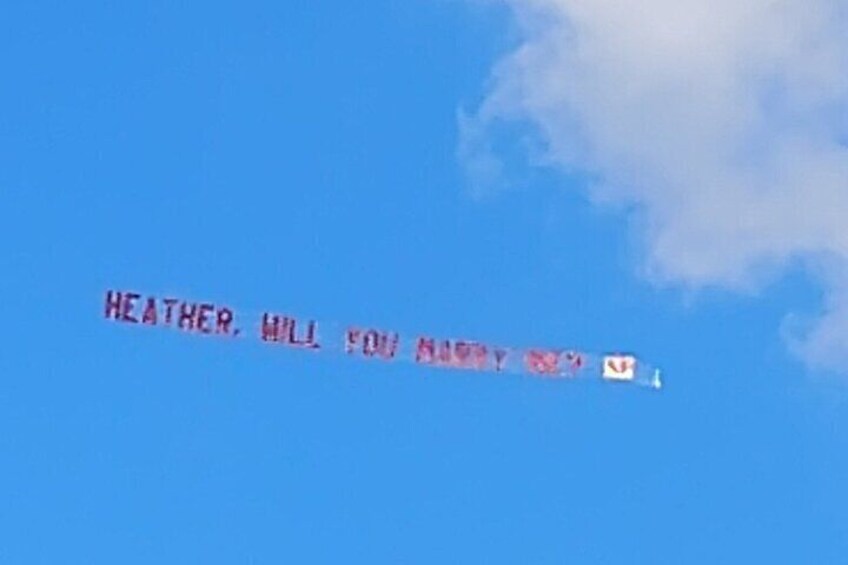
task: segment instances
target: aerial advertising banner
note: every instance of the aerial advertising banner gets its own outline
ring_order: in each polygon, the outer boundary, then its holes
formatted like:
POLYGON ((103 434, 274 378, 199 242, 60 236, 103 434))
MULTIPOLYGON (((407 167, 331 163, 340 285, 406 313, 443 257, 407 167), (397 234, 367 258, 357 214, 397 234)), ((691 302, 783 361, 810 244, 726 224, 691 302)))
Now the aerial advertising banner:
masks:
POLYGON ((661 389, 660 372, 632 354, 614 353, 593 354, 573 349, 506 347, 469 339, 447 338, 425 334, 403 335, 395 331, 372 327, 321 322, 278 312, 265 311, 253 317, 246 333, 235 310, 226 305, 149 295, 128 291, 108 290, 105 294, 103 313, 106 319, 121 323, 170 328, 186 333, 227 338, 250 337, 270 346, 301 349, 385 362, 407 361, 424 366, 494 373, 516 374, 553 379, 596 378, 612 382, 631 383, 661 389))

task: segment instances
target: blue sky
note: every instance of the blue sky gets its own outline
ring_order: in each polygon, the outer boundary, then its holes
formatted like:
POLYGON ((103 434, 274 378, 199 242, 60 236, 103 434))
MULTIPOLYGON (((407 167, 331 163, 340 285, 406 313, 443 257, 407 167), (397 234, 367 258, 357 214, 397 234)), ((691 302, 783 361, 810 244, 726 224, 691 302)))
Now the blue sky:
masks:
POLYGON ((839 562, 847 548, 848 407, 842 382, 811 374, 787 352, 777 330, 788 308, 816 309, 821 293, 804 272, 795 270, 754 296, 708 291, 692 295, 639 279, 639 253, 625 215, 589 204, 584 188, 589 177, 523 166, 520 142, 501 148, 515 183, 481 195, 473 190, 457 157, 457 112, 482 100, 492 64, 517 42, 505 10, 458 2, 285 2, 117 5, 105 2, 61 3, 38 1, 0 8, 0 55, 6 86, 0 92, 0 179, 3 322, 0 326, 0 563, 594 563, 839 562), (664 368, 668 387, 660 392, 588 382, 566 383, 431 370, 407 364, 373 364, 264 346, 256 341, 208 339, 105 322, 100 316, 107 287, 223 302, 249 310, 274 309, 327 319, 509 343, 634 350, 664 368))

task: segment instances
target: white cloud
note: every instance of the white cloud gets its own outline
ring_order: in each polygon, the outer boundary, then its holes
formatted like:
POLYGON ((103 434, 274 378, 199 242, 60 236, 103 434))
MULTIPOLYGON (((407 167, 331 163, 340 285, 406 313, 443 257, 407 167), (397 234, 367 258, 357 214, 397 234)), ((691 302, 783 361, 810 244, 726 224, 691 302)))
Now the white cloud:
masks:
POLYGON ((815 366, 836 369, 841 353, 848 350, 848 150, 843 143, 848 136, 848 5, 842 0, 500 0, 511 7, 521 33, 521 44, 494 67, 490 92, 475 113, 461 125, 470 135, 463 141, 463 157, 485 175, 497 170, 481 133, 504 121, 527 121, 540 133, 549 165, 591 172, 602 180, 590 190, 594 201, 629 205, 645 226, 646 270, 655 281, 694 288, 711 285, 741 290, 755 289, 779 269, 797 261, 816 267, 828 292, 825 315, 800 336, 792 337, 793 349, 815 366))

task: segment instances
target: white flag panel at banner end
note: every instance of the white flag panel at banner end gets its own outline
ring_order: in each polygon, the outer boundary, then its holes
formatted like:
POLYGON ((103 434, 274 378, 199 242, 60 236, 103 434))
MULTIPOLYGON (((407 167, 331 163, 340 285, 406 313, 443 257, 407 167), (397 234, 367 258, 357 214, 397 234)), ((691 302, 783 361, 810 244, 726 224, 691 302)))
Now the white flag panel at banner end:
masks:
POLYGON ((636 374, 637 362, 635 357, 631 355, 608 355, 603 357, 603 371, 602 375, 604 379, 620 381, 630 381, 634 380, 636 374))

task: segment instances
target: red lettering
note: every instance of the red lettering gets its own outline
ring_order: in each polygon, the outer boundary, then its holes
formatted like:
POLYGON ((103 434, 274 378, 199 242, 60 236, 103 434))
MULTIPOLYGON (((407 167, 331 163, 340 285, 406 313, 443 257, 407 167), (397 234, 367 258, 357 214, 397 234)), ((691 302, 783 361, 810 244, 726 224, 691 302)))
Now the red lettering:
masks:
POLYGON ((307 337, 304 344, 307 347, 316 349, 320 348, 320 344, 318 343, 317 328, 318 326, 316 321, 310 321, 308 328, 307 337))
MULTIPOLYGON (((488 361, 488 348, 481 343, 459 340, 455 342, 448 340, 437 341, 431 338, 419 337, 416 352, 416 362, 459 368, 467 368, 480 370, 485 369, 488 361)), ((386 336, 386 357, 390 358, 394 356, 400 336, 395 333, 392 337, 391 346, 386 336)))
POLYGON ((317 349, 321 346, 316 341, 316 333, 317 323, 314 321, 309 321, 305 338, 302 340, 296 339, 296 320, 291 318, 291 324, 289 336, 290 336, 290 344, 301 347, 317 349))
POLYGON ((525 355, 525 365, 528 370, 534 373, 543 374, 556 374, 559 370, 559 357, 557 352, 538 350, 529 350, 525 355))
POLYGON ((443 340, 438 343, 437 352, 437 360, 439 364, 447 365, 451 365, 453 356, 452 352, 451 343, 449 340, 443 340))
POLYGON ((157 321, 157 315, 155 299, 152 297, 148 297, 145 308, 142 317, 141 322, 145 324, 155 325, 157 321))
POLYGON ((194 323, 197 309, 196 304, 184 302, 180 305, 180 311, 178 323, 178 327, 187 331, 190 331, 194 329, 194 323))
POLYGON ((364 330, 355 327, 351 327, 346 331, 345 346, 345 352, 352 354, 357 351, 368 357, 378 356, 387 360, 394 358, 397 351, 399 339, 399 335, 396 333, 389 334, 375 329, 364 330))
POLYGON ((455 365, 459 367, 480 370, 485 369, 487 358, 487 349, 485 345, 475 342, 457 341, 454 347, 455 353, 455 365))
POLYGON ((432 363, 435 356, 435 344, 432 338, 419 337, 417 344, 415 361, 419 363, 432 363))
POLYGON ((232 311, 227 308, 221 308, 217 311, 216 322, 216 334, 230 334, 231 326, 234 316, 232 311))
POLYGON ((198 308, 197 319, 197 329, 202 333, 208 334, 211 333, 211 328, 205 324, 209 321, 208 315, 214 310, 213 305, 209 304, 200 304, 198 308))
POLYGON ((283 316, 281 320, 280 341, 287 344, 292 345, 296 343, 295 336, 296 324, 295 319, 283 316))
POLYGON ((122 303, 122 294, 119 292, 114 292, 110 290, 106 292, 105 307, 105 318, 112 318, 116 320, 120 320, 120 315, 122 303))
POLYGON ((363 354, 370 357, 378 353, 380 350, 380 335, 374 330, 370 330, 365 333, 363 341, 363 354))
POLYGON ((582 367, 584 363, 583 355, 579 353, 570 351, 564 353, 562 357, 568 365, 569 369, 572 373, 579 371, 582 367))
POLYGON ((471 355, 471 351, 470 344, 466 342, 462 341, 457 341, 455 345, 455 356, 457 365, 464 367, 471 355))
POLYGON ((399 341, 399 336, 397 333, 393 333, 390 338, 385 334, 382 335, 381 356, 386 359, 393 359, 396 354, 399 341))
POLYGON ((317 348, 321 346, 317 343, 316 334, 317 323, 310 320, 304 339, 298 339, 296 331, 296 319, 291 317, 274 315, 273 317, 266 313, 263 316, 261 333, 263 341, 271 341, 300 347, 313 348, 317 348))
POLYGON ((486 368, 488 359, 488 349, 485 345, 481 344, 475 344, 474 352, 473 354, 475 361, 475 369, 482 370, 486 368))
POLYGON ((272 341, 276 342, 279 341, 279 330, 280 320, 278 316, 269 317, 269 313, 264 313, 263 316, 261 330, 261 339, 264 341, 272 341))
POLYGON ((495 370, 499 371, 503 370, 506 362, 506 358, 508 354, 508 350, 498 348, 494 350, 494 354, 496 363, 495 370))
POLYGON ((175 299, 170 298, 166 298, 162 301, 166 306, 165 318, 165 322, 167 325, 171 325, 172 319, 173 307, 179 302, 175 299))
POLYGON ((355 327, 347 328, 346 334, 345 349, 348 354, 352 354, 356 347, 361 335, 361 330, 355 327))
POLYGON ((135 306, 134 301, 141 297, 139 294, 132 293, 125 294, 123 302, 122 315, 121 319, 126 322, 137 323, 138 321, 136 318, 132 316, 131 312, 134 306, 135 306))

